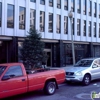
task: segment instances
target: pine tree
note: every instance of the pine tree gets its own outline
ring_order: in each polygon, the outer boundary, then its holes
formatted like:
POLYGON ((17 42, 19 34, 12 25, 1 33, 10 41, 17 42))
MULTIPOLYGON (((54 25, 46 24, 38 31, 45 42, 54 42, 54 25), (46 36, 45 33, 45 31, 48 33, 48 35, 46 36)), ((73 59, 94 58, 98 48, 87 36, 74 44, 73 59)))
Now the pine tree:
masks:
POLYGON ((47 57, 44 55, 44 44, 41 40, 41 36, 40 33, 36 32, 38 31, 34 29, 30 29, 29 33, 28 31, 29 35, 28 34, 24 41, 21 49, 20 52, 21 56, 20 54, 20 59, 22 60, 24 65, 25 65, 26 68, 30 68, 31 66, 31 68, 38 67, 38 64, 42 63, 43 59, 47 57))

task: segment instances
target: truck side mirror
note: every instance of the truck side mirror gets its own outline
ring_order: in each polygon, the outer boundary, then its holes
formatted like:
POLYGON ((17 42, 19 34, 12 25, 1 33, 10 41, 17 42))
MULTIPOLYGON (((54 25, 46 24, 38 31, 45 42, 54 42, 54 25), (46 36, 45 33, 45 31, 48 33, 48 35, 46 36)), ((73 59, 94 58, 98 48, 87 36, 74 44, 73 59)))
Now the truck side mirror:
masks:
POLYGON ((10 78, 10 76, 8 74, 7 76, 3 76, 2 79, 2 81, 7 80, 11 79, 10 78))

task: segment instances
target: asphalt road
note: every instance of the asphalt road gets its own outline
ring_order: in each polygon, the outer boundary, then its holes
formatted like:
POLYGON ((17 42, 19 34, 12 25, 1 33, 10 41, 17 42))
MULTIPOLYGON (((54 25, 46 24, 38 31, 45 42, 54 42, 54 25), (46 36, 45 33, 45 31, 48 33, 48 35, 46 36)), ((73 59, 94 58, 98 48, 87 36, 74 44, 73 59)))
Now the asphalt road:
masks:
MULTIPOLYGON (((29 93, 21 95, 20 95, 13 97, 5 99, 2 100, 92 100, 91 97, 91 92, 96 91, 94 92, 99 93, 100 91, 100 80, 95 80, 97 81, 93 81, 89 86, 82 86, 82 84, 78 83, 73 83, 69 85, 65 83, 66 84, 61 84, 59 87, 59 89, 57 89, 55 94, 53 95, 48 96, 44 94, 44 92, 42 90, 38 91, 36 91, 29 93)), ((100 98, 98 99, 93 99, 96 100, 100 100, 100 98)))

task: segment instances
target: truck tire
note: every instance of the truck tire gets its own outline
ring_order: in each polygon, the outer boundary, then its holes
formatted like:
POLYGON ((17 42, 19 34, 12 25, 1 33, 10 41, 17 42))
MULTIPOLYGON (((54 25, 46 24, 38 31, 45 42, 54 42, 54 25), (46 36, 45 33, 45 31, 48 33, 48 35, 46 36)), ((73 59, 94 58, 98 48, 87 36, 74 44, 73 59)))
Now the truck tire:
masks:
POLYGON ((83 79, 83 83, 82 81, 83 85, 85 85, 86 86, 90 84, 91 78, 91 76, 87 74, 86 74, 83 79))
POLYGON ((45 86, 44 91, 47 95, 53 95, 55 93, 56 89, 56 83, 54 82, 47 82, 45 86))

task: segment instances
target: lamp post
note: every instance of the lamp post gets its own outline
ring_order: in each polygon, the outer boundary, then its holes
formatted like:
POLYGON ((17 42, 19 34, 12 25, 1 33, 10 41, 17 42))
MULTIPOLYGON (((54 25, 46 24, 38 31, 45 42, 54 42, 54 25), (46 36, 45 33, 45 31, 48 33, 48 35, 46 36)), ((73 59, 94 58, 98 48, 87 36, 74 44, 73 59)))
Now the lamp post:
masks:
POLYGON ((73 14, 71 10, 68 15, 70 19, 70 23, 71 31, 71 38, 72 48, 72 52, 73 62, 73 66, 75 63, 75 55, 74 48, 73 35, 72 24, 73 14))

